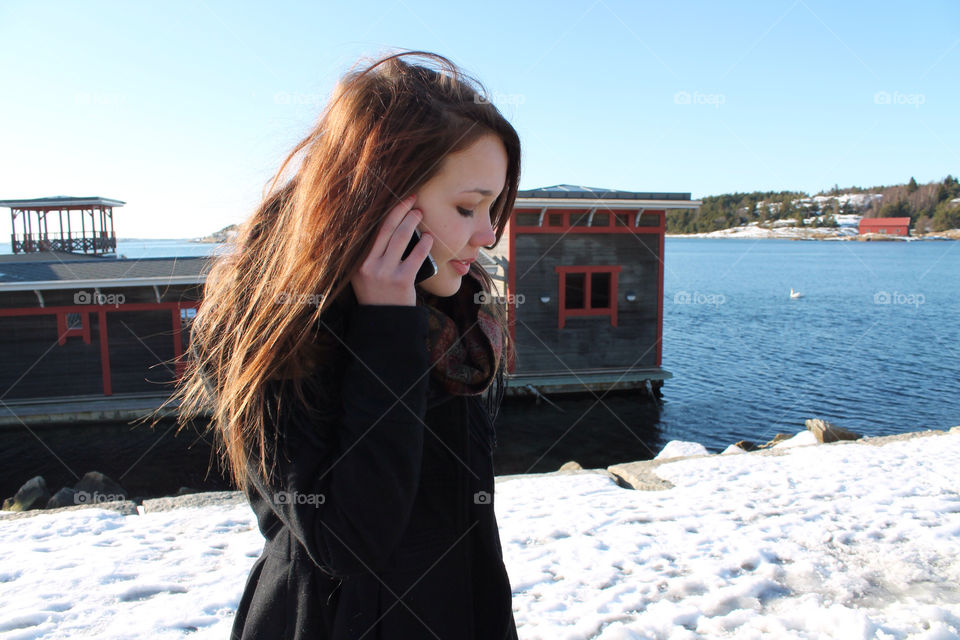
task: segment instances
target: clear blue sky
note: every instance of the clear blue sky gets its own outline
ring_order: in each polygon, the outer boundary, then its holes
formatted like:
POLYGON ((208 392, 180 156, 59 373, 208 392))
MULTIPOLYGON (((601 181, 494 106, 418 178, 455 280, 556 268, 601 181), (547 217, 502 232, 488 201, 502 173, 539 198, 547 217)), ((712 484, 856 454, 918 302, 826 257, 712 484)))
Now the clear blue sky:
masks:
MULTIPOLYGON (((866 186, 905 182, 913 175, 920 183, 960 174, 960 3, 953 0, 914 3, 783 0, 748 2, 632 2, 628 1, 448 3, 411 0, 253 3, 201 0, 177 2, 21 1, 0 1, 0 198, 100 195, 128 202, 114 214, 120 237, 186 237, 205 234, 247 217, 283 156, 311 127, 337 78, 360 56, 395 48, 431 50, 446 55, 480 79, 520 134, 524 150, 522 189, 565 183, 632 190, 692 192, 694 198, 733 191, 793 189, 814 192, 836 184, 866 186)), ((0 239, 9 239, 9 211, 0 209, 0 239)))

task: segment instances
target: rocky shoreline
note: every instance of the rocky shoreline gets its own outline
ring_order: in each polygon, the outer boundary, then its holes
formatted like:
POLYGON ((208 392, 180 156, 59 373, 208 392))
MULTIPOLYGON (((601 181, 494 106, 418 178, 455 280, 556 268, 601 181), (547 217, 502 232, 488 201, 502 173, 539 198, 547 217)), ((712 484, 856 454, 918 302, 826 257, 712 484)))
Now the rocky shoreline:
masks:
MULTIPOLYGON (((668 444, 654 459, 610 465, 604 469, 584 469, 573 460, 554 472, 496 476, 497 483, 525 477, 593 473, 605 474, 623 488, 642 491, 669 490, 673 484, 656 475, 655 469, 662 464, 687 459, 732 455, 778 456, 786 453, 785 448, 796 446, 835 446, 855 442, 877 446, 915 438, 928 437, 960 432, 960 425, 947 430, 930 430, 885 436, 865 437, 819 419, 806 420, 807 430, 796 434, 778 433, 770 442, 760 445, 742 441, 730 446, 722 454, 710 454, 701 444, 675 441, 668 444)), ((129 498, 123 488, 106 476, 97 472, 89 472, 73 487, 64 487, 51 497, 42 476, 32 478, 22 486, 15 496, 6 499, 0 512, 0 520, 11 520, 43 514, 94 508, 108 509, 126 515, 140 515, 177 509, 236 505, 247 501, 240 491, 198 492, 183 486, 178 495, 147 499, 129 498)))

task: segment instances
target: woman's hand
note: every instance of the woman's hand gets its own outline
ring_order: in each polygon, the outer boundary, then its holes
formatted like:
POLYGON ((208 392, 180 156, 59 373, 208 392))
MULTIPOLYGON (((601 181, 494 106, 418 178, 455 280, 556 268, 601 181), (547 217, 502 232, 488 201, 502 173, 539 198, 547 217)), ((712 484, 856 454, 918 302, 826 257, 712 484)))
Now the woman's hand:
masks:
POLYGON ((411 209, 416 197, 412 194, 392 209, 380 227, 372 249, 356 272, 350 278, 358 303, 364 305, 397 305, 416 306, 415 276, 426 258, 433 243, 433 237, 426 231, 407 258, 401 261, 401 257, 422 217, 421 211, 411 209))

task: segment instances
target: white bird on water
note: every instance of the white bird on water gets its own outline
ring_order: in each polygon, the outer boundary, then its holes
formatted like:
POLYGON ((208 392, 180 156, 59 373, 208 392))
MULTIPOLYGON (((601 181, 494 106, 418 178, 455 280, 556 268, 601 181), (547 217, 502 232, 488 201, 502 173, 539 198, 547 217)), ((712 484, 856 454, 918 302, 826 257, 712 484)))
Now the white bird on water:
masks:
POLYGON ((791 299, 795 299, 803 297, 803 294, 791 288, 790 293, 790 297, 791 299))

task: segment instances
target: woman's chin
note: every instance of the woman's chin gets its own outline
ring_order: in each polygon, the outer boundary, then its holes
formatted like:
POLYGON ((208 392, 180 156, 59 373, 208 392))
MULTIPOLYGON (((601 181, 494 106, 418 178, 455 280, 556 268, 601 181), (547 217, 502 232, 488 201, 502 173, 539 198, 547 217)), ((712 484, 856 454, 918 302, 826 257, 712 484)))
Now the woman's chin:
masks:
POLYGON ((462 281, 462 277, 458 276, 452 277, 449 276, 445 277, 440 273, 419 283, 418 286, 425 291, 439 297, 448 297, 457 293, 461 287, 462 281))

